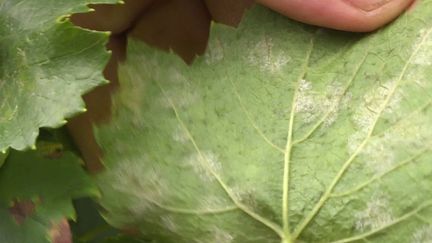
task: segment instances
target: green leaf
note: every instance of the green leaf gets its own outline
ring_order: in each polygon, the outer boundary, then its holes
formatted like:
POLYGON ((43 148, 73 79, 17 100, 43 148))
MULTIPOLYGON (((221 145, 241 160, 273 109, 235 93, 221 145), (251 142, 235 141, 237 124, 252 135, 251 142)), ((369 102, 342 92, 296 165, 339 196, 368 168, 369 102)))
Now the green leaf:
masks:
POLYGON ((108 59, 109 55, 104 47, 107 37, 107 33, 98 33, 84 30, 72 25, 67 19, 70 13, 88 11, 86 4, 95 3, 114 3, 116 0, 62 0, 58 1, 44 0, 40 1, 2 0, 0 5, 0 151, 4 151, 9 147, 20 150, 33 146, 40 127, 59 127, 65 123, 65 119, 85 110, 81 95, 93 88, 106 82, 102 75, 102 70, 108 59))
POLYGON ((39 142, 37 151, 21 152, 11 151, 7 161, 0 171, 0 242, 15 243, 50 243, 57 226, 63 222, 65 218, 74 220, 75 214, 71 199, 89 196, 99 196, 99 192, 91 179, 81 167, 81 160, 75 155, 68 151, 62 151, 62 144, 50 142, 39 142))
POLYGON ((101 204, 106 210, 105 217, 114 226, 122 228, 137 228, 145 236, 161 242, 363 242, 429 242, 432 230, 432 154, 430 150, 432 143, 432 1, 421 1, 417 7, 383 30, 367 35, 345 33, 305 26, 257 6, 251 11, 237 30, 219 25, 214 26, 207 54, 189 67, 176 57, 153 49, 133 40, 129 42, 128 61, 120 67, 121 91, 115 95, 112 122, 98 127, 96 136, 103 150, 107 170, 97 179, 103 194, 101 204))
POLYGON ((6 153, 1 153, 0 151, 0 168, 1 168, 5 161, 7 157, 7 153, 5 152, 6 153))
POLYGON ((118 231, 114 228, 106 223, 99 213, 97 205, 94 201, 88 198, 83 199, 77 200, 76 199, 74 203, 77 215, 77 221, 71 224, 71 228, 73 232, 74 238, 74 242, 79 243, 98 243, 102 242, 107 238, 118 234, 118 231))
POLYGON ((136 237, 124 235, 118 235, 118 236, 110 238, 104 241, 104 243, 153 243, 153 241, 150 241, 142 240, 136 237))

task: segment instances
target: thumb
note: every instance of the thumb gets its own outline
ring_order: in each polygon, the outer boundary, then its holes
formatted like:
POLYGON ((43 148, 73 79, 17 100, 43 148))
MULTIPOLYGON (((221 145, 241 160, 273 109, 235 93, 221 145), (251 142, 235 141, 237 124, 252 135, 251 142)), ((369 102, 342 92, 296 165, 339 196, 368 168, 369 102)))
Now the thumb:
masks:
POLYGON ((261 3, 293 19, 310 24, 337 29, 342 30, 360 32, 365 32, 372 31, 390 22, 398 16, 413 3, 413 0, 282 0, 257 0, 261 3))

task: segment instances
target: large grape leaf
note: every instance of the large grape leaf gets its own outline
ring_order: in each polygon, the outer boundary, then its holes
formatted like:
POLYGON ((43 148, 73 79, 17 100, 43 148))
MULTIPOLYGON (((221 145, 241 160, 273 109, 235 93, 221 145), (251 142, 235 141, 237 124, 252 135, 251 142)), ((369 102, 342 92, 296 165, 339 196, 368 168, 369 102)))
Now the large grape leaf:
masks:
POLYGON ((110 3, 117 2, 113 0, 47 0, 35 1, 13 0, 1 0, 0 5, 0 151, 4 151, 9 147, 20 150, 34 145, 40 127, 58 127, 65 123, 65 118, 69 118, 74 114, 85 110, 81 95, 92 88, 105 82, 102 73, 103 68, 107 61, 109 55, 103 46, 107 40, 107 33, 98 33, 84 30, 74 26, 67 20, 68 15, 75 12, 88 11, 86 4, 103 2, 110 3))
POLYGON ((173 55, 154 50, 139 42, 129 41, 128 61, 120 67, 121 90, 114 96, 113 117, 110 123, 98 126, 96 136, 104 152, 107 170, 97 178, 103 194, 101 202, 106 219, 116 227, 139 230, 143 235, 161 242, 285 242, 430 242, 432 238, 432 106, 432 1, 421 1, 415 10, 408 13, 383 30, 367 35, 345 33, 301 25, 260 7, 253 8, 237 30, 219 25, 214 26, 207 54, 189 67, 173 55))
POLYGON ((12 151, 9 156, 4 166, 0 168, 0 243, 50 243, 60 233, 58 227, 67 219, 75 219, 75 214, 71 199, 75 198, 99 196, 99 192, 91 179, 82 168, 82 161, 70 151, 64 150, 63 145, 55 142, 38 142, 38 151, 20 152, 12 151))

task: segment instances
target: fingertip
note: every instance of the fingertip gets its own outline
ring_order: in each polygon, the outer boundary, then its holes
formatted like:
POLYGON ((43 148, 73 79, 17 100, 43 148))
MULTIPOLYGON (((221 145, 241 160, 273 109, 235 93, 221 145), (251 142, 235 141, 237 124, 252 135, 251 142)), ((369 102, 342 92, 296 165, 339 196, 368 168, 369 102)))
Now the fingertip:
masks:
POLYGON ((257 0, 262 4, 269 7, 278 12, 298 21, 314 25, 347 31, 360 32, 366 32, 373 31, 392 21, 411 5, 414 0, 328 0, 324 1, 320 0, 310 0, 306 1, 302 0, 257 0))

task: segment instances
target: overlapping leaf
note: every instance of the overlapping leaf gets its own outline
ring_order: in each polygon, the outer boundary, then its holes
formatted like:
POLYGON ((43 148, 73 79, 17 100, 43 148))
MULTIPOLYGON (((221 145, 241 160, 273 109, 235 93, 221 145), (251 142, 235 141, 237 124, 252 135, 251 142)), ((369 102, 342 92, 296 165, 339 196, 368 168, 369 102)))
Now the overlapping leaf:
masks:
POLYGON ((11 152, 6 163, 0 170, 0 242, 15 243, 50 243, 57 235, 62 233, 59 229, 59 225, 64 224, 66 219, 73 219, 75 215, 71 199, 98 195, 98 191, 90 178, 81 167, 81 160, 75 155, 68 151, 62 151, 62 144, 47 142, 38 144, 40 150, 28 152, 11 152))
POLYGON ((7 154, 5 153, 0 153, 0 167, 3 165, 5 160, 6 160, 7 154))
POLYGON ((133 40, 129 42, 128 60, 120 69, 121 91, 115 95, 112 122, 97 128, 97 138, 104 151, 107 171, 98 178, 104 196, 101 202, 107 211, 105 217, 116 227, 138 229, 147 237, 162 242, 356 242, 431 242, 432 204, 432 106, 432 1, 421 1, 417 8, 381 31, 368 35, 351 34, 304 26, 262 8, 252 10, 238 29, 215 25, 207 54, 189 67, 173 55, 160 52, 133 40))
POLYGON ((63 0, 59 1, 47 0, 37 1, 5 0, 0 2, 0 151, 4 151, 9 147, 19 150, 33 146, 40 127, 57 127, 65 123, 64 119, 84 110, 84 106, 81 95, 90 89, 105 82, 101 72, 108 58, 108 53, 104 50, 104 45, 107 39, 107 34, 87 31, 75 27, 66 19, 69 14, 88 10, 85 4, 102 2, 111 3, 117 2, 113 0, 63 0))

